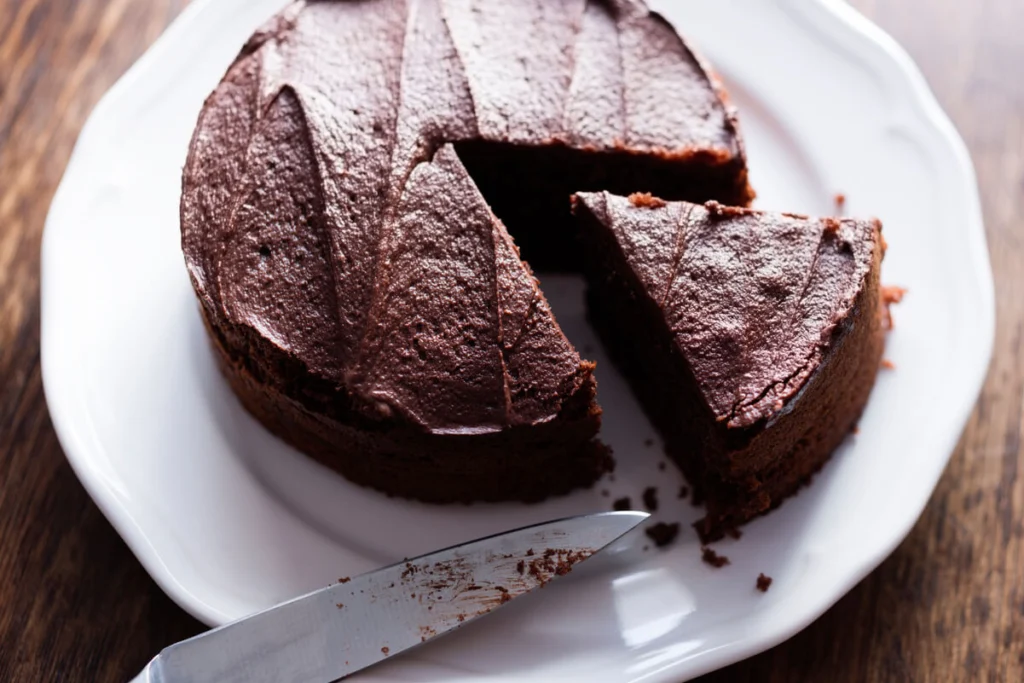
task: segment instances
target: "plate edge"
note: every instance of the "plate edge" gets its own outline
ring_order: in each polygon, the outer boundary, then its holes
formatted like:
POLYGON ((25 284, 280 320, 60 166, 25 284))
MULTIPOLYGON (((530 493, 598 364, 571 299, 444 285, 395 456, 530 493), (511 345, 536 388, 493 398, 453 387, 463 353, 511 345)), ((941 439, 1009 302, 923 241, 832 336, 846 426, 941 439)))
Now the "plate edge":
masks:
MULTIPOLYGON (((178 34, 204 14, 213 0, 197 0, 183 11, 166 30, 97 103, 82 129, 52 202, 45 224, 41 254, 41 367, 43 388, 60 444, 74 444, 63 450, 74 471, 103 514, 125 540, 129 548, 162 590, 183 609, 207 624, 222 624, 230 618, 207 605, 174 578, 135 522, 133 515, 97 472, 85 466, 69 452, 84 446, 53 407, 60 404, 47 388, 53 384, 49 371, 46 328, 50 327, 46 295, 49 254, 48 240, 54 233, 50 223, 63 204, 64 179, 75 165, 83 142, 91 139, 98 116, 111 106, 178 34)), ((983 293, 979 314, 985 323, 984 337, 985 357, 978 361, 980 368, 973 393, 967 391, 960 407, 961 424, 965 425, 973 410, 991 362, 995 329, 995 307, 994 288, 975 170, 965 143, 946 113, 942 109, 919 69, 904 49, 884 31, 842 0, 798 0, 791 4, 805 9, 814 5, 824 8, 835 19, 836 31, 841 27, 856 32, 873 45, 895 65, 901 78, 911 86, 905 101, 912 104, 916 118, 923 118, 933 127, 957 159, 957 171, 962 176, 972 225, 968 226, 979 291, 983 293)), ((909 533, 927 504, 927 499, 917 515, 892 534, 885 552, 862 563, 842 591, 820 609, 809 610, 771 637, 746 641, 747 647, 727 645, 707 654, 715 656, 703 661, 699 656, 657 673, 653 680, 680 680, 676 668, 686 668, 685 677, 694 677, 769 648, 788 639, 811 623, 883 561, 909 533)), ((948 450, 947 462, 956 445, 955 440, 948 450)))

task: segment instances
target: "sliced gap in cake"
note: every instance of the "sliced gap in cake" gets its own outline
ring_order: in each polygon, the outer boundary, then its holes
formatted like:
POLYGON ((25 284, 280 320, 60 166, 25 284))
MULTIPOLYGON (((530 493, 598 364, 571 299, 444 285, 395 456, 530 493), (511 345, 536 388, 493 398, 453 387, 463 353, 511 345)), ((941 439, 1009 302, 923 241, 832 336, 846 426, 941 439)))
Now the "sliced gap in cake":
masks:
POLYGON ((722 160, 707 150, 697 150, 687 159, 625 151, 583 151, 558 144, 531 146, 473 140, 455 143, 456 152, 492 210, 502 221, 514 238, 523 258, 538 272, 583 272, 581 245, 571 215, 571 196, 578 191, 607 191, 620 196, 643 191, 668 200, 706 201, 715 200, 728 205, 746 206, 752 198, 743 158, 738 156, 722 160))

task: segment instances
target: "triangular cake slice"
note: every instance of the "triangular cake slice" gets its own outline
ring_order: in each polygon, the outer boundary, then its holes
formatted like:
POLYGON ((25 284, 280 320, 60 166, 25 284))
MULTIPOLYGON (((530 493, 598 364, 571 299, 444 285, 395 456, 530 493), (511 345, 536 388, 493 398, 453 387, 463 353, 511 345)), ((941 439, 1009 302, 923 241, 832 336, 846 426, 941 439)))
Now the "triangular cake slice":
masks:
POLYGON ((580 193, 574 200, 574 210, 588 249, 589 313, 603 340, 689 480, 707 500, 707 516, 696 525, 704 540, 710 540, 782 502, 813 475, 855 426, 874 383, 883 350, 879 273, 884 247, 878 220, 820 218, 725 207, 716 203, 665 202, 649 195, 616 196, 606 193, 580 193))

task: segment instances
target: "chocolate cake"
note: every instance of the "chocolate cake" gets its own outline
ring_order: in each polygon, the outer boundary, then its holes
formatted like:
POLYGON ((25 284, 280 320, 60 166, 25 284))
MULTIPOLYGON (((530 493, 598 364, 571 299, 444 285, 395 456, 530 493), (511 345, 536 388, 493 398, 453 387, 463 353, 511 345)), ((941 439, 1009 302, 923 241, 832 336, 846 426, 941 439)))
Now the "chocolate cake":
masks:
POLYGON ((358 483, 427 501, 534 500, 589 484, 612 466, 607 451, 595 438, 600 422, 592 363, 582 359, 560 330, 508 231, 535 265, 569 271, 581 269, 568 198, 575 191, 651 192, 667 199, 748 204, 752 196, 735 117, 714 80, 669 24, 634 0, 338 0, 294 3, 251 37, 201 111, 183 174, 181 229, 186 264, 223 371, 245 407, 274 433, 358 483))
POLYGON ((730 529, 776 506, 815 473, 856 424, 876 378, 883 349, 883 308, 878 273, 884 249, 879 222, 770 213, 706 203, 665 202, 646 195, 623 197, 604 192, 578 194, 574 204, 587 249, 589 314, 602 339, 665 440, 667 449, 706 501, 707 515, 696 526, 705 541, 717 539, 730 529))

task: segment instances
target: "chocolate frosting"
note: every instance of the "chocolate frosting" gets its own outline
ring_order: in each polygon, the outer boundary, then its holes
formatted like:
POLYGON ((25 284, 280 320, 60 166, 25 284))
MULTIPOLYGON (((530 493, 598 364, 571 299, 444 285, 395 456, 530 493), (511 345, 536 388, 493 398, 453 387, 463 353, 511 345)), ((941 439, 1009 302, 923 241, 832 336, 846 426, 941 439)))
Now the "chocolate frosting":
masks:
POLYGON ((686 359, 714 418, 730 427, 745 427, 777 416, 808 381, 848 316, 872 266, 881 226, 877 221, 823 218, 724 207, 713 202, 703 205, 655 200, 639 195, 626 198, 603 193, 581 193, 576 199, 612 231, 634 275, 648 295, 660 305, 678 348, 686 359))
MULTIPOLYGON (((472 140, 563 146, 596 151, 623 150, 675 158, 699 155, 725 163, 743 157, 733 118, 701 63, 665 21, 636 1, 538 0, 312 0, 291 5, 252 37, 202 110, 184 171, 181 209, 183 249, 191 279, 209 318, 246 329, 316 376, 343 388, 372 415, 399 415, 421 429, 438 433, 484 432, 551 420, 592 371, 564 337, 502 224, 492 215, 450 143, 472 140)), ((793 376, 762 396, 763 378, 750 378, 736 397, 714 396, 740 420, 786 392, 800 372, 791 362, 793 376)), ((757 329, 780 362, 808 351, 784 351, 772 328, 757 329)), ((717 333, 703 363, 712 375, 715 360, 728 340, 717 333)), ((723 277, 701 297, 729 296, 733 286, 723 277)), ((747 346, 750 368, 766 360, 756 346, 747 346)), ((688 342, 700 346, 700 331, 689 331, 688 342)), ((762 259, 769 269, 778 248, 762 259)))

